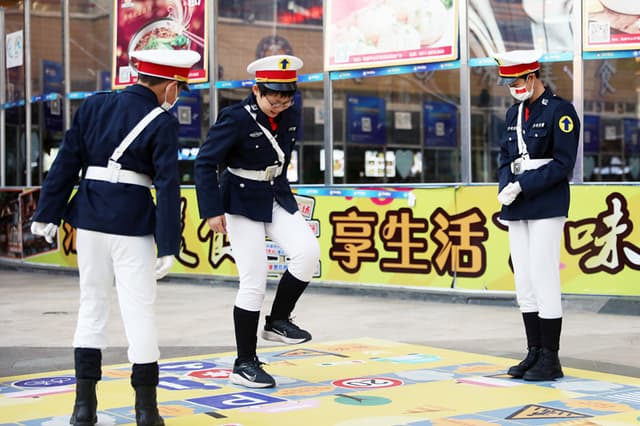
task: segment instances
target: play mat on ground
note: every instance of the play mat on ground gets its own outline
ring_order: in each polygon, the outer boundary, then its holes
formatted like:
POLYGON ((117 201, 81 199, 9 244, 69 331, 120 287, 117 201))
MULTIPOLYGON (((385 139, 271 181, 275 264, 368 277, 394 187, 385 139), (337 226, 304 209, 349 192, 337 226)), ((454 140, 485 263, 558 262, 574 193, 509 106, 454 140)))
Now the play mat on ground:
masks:
MULTIPOLYGON (((354 340, 312 343, 295 346, 272 347, 258 352, 260 359, 269 364, 264 368, 277 379, 278 386, 272 389, 250 389, 229 384, 227 379, 234 359, 233 352, 160 360, 159 409, 168 426, 188 425, 267 426, 423 426, 556 425, 640 425, 640 379, 564 367, 565 378, 551 382, 528 382, 510 378, 503 373, 515 360, 376 339, 363 338, 354 340)), ((0 378, 0 426, 68 426, 74 398, 74 372, 69 370, 0 378)), ((135 425, 134 394, 129 384, 130 364, 103 366, 103 379, 98 385, 98 425, 135 425)))

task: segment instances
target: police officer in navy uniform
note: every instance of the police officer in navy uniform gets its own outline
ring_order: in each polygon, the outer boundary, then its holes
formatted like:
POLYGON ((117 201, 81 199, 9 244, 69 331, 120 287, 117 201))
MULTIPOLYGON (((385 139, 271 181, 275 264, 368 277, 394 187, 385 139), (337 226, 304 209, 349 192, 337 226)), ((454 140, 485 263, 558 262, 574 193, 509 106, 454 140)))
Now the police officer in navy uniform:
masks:
POLYGON ((156 388, 159 378, 159 355, 154 307, 156 292, 156 281, 169 271, 180 244, 179 182, 177 161, 178 141, 178 121, 168 110, 177 102, 181 88, 186 88, 189 70, 201 57, 194 51, 149 50, 130 53, 137 60, 138 82, 121 92, 99 93, 85 100, 76 113, 71 127, 66 133, 60 150, 43 185, 31 230, 51 242, 62 219, 77 229, 76 242, 80 287, 80 305, 73 345, 76 381, 76 398, 70 423, 74 425, 94 425, 97 421, 96 383, 101 379, 101 350, 107 347, 106 333, 110 304, 110 291, 115 281, 122 318, 129 346, 128 357, 132 365, 131 383, 135 391, 135 412, 138 425, 165 425, 157 410, 156 388), (75 195, 68 200, 81 170, 83 175, 75 195), (153 183, 156 194, 155 206, 150 189, 153 183))
POLYGON ((527 341, 528 353, 524 360, 507 371, 510 376, 532 381, 551 380, 564 377, 558 355, 562 321, 560 270, 560 249, 564 223, 568 214, 570 199, 569 181, 575 164, 580 132, 580 123, 573 106, 544 86, 539 74, 541 52, 533 49, 493 54, 499 66, 499 84, 508 85, 512 95, 518 102, 506 112, 506 130, 500 142, 499 179, 499 201, 502 205, 500 218, 508 223, 511 259, 513 264, 517 301, 523 318, 527 341))
POLYGON ((206 219, 213 232, 228 233, 234 259, 239 275, 239 290, 235 301, 233 314, 237 348, 237 356, 230 379, 232 383, 252 388, 275 387, 275 379, 264 370, 256 354, 258 323, 266 288, 268 266, 265 239, 266 235, 282 248, 290 260, 286 271, 279 282, 272 308, 266 320, 262 335, 263 339, 291 344, 301 343, 311 339, 311 334, 292 322, 290 316, 297 302, 312 277, 320 255, 318 241, 300 213, 286 176, 300 121, 300 110, 293 100, 297 85, 297 70, 303 66, 299 58, 288 55, 275 55, 256 60, 247 67, 247 71, 255 77, 256 84, 252 87, 252 93, 243 101, 222 110, 215 123, 210 129, 195 161, 195 178, 200 217, 206 219))

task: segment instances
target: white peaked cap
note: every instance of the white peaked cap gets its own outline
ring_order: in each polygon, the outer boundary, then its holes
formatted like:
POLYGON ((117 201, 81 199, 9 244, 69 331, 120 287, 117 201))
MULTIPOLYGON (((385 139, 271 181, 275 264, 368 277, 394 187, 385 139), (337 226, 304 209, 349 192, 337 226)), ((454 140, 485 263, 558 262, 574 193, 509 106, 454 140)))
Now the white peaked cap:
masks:
POLYGON ((499 65, 499 73, 500 79, 498 83, 502 85, 506 85, 510 84, 518 78, 522 77, 539 70, 540 66, 539 60, 543 54, 542 50, 517 50, 499 53, 493 53, 492 56, 499 65))
POLYGON ((189 72, 192 66, 196 64, 201 58, 200 53, 190 50, 151 49, 147 50, 143 50, 130 52, 130 56, 138 61, 136 66, 138 73, 184 82, 188 81, 189 72))
POLYGON ((261 58, 254 61, 247 66, 247 72, 254 75, 256 83, 264 84, 268 88, 275 91, 292 91, 296 90, 297 74, 297 70, 303 67, 303 62, 300 58, 290 55, 274 55, 261 58))

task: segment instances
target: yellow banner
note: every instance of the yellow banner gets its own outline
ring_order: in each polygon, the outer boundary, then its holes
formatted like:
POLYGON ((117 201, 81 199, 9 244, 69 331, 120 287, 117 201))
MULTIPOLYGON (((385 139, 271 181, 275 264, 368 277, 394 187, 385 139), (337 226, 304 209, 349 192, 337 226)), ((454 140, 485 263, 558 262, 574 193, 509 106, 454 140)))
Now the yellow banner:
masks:
MULTIPOLYGON (((298 187, 296 191, 300 209, 319 240, 322 254, 314 277, 315 281, 488 291, 513 291, 513 276, 510 265, 507 227, 497 219, 500 208, 496 198, 497 190, 495 185, 481 186, 375 190, 298 187)), ((565 225, 561 254, 561 278, 564 292, 575 294, 640 295, 640 224, 634 227, 634 218, 640 218, 640 186, 592 186, 584 185, 571 187, 572 202, 569 217, 565 225)), ((228 237, 213 233, 199 217, 194 188, 182 188, 182 242, 179 257, 171 272, 175 274, 194 274, 218 277, 233 277, 237 275, 228 237)), ((65 224, 60 228, 58 248, 43 253, 24 257, 24 262, 76 267, 74 230, 65 224)), ((271 275, 276 276, 286 270, 286 255, 276 244, 268 243, 267 253, 271 275)))

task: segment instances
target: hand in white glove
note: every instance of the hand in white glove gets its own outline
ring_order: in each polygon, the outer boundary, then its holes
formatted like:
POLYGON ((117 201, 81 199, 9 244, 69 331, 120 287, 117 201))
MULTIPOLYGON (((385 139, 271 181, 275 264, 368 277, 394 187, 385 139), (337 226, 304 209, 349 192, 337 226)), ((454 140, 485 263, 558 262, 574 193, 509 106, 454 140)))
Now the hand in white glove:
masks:
POLYGON ((167 256, 158 257, 156 261, 155 272, 155 280, 159 280, 168 274, 174 262, 175 258, 172 254, 167 256))
POLYGON ((509 206, 516 198, 522 191, 521 187, 518 181, 509 183, 506 187, 505 186, 502 190, 498 195, 498 201, 505 206, 509 206))
POLYGON ((58 229, 58 226, 52 223, 34 222, 36 221, 32 222, 30 230, 33 235, 37 235, 45 238, 45 239, 49 244, 53 243, 55 237, 58 229))

